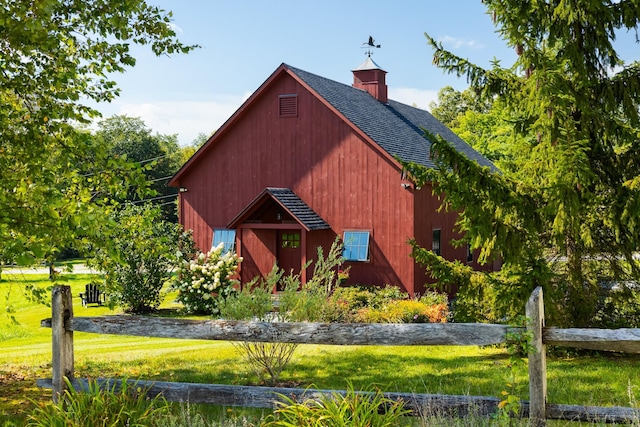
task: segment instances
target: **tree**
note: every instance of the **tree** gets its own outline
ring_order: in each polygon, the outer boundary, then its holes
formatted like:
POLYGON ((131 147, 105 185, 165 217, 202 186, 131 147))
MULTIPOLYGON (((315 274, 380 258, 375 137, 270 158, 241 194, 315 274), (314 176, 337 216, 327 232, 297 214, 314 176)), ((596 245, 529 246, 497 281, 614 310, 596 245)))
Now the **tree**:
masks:
MULTIPOLYGON (((135 163, 143 168, 148 187, 151 191, 142 197, 150 200, 155 205, 160 207, 163 213, 162 218, 167 221, 177 223, 177 207, 176 198, 178 190, 167 186, 167 182, 178 170, 182 164, 182 157, 176 135, 167 135, 153 134, 141 119, 122 115, 116 115, 100 122, 96 135, 115 157, 122 158, 135 163)), ((130 188, 126 201, 134 203, 141 203, 140 188, 130 188)))
POLYGON ((183 233, 179 225, 162 220, 160 209, 147 204, 143 206, 129 205, 114 213, 109 220, 115 225, 104 229, 109 241, 109 246, 96 249, 93 257, 88 260, 89 264, 104 273, 102 285, 110 306, 121 306, 126 312, 137 313, 148 313, 156 310, 164 299, 163 288, 170 280, 173 272, 191 252, 192 245, 189 233, 183 233), (181 251, 182 246, 188 249, 181 251))
POLYGON ((138 185, 144 178, 129 161, 110 156, 107 148, 96 143, 88 132, 78 130, 78 126, 98 116, 98 112, 87 105, 89 101, 101 102, 113 100, 119 92, 112 76, 136 64, 130 52, 131 44, 147 45, 158 55, 189 52, 195 46, 186 46, 179 42, 170 24, 172 14, 138 0, 123 2, 116 0, 43 0, 6 3, 0 10, 0 54, 2 66, 0 72, 0 100, 3 106, 0 117, 0 203, 3 207, 0 218, 0 251, 2 258, 28 265, 51 255, 51 248, 78 246, 100 239, 98 224, 113 206, 104 194, 119 196, 131 184, 138 185))
POLYGON ((456 90, 450 86, 446 86, 438 91, 437 102, 431 102, 429 107, 432 114, 439 120, 450 128, 456 127, 458 118, 463 115, 468 111, 473 111, 479 113, 484 113, 488 112, 492 104, 492 100, 480 97, 474 93, 471 89, 467 89, 462 92, 456 90))
POLYGON ((202 147, 215 132, 215 131, 208 135, 206 133, 200 132, 192 142, 191 145, 196 150, 202 147))
POLYGON ((510 112, 506 110, 503 102, 497 98, 484 99, 476 95, 471 89, 467 89, 462 92, 456 90, 448 85, 439 91, 437 101, 430 104, 431 113, 481 154, 493 162, 502 170, 510 169, 514 154, 510 152, 514 145, 512 140, 516 137, 510 117, 510 112))
MULTIPOLYGON (((535 286, 541 285, 557 306, 552 311, 556 324, 588 326, 594 313, 603 280, 625 283, 640 280, 640 265, 633 257, 640 241, 640 114, 640 63, 623 64, 614 45, 617 31, 637 30, 640 17, 640 4, 635 1, 604 2, 588 0, 531 2, 515 0, 484 0, 505 42, 519 53, 516 62, 511 68, 502 68, 496 60, 491 69, 484 69, 447 51, 427 34, 427 39, 434 50, 434 63, 448 72, 466 76, 472 89, 483 97, 497 97, 509 114, 518 135, 513 151, 521 154, 512 173, 500 174, 468 161, 439 136, 430 135, 441 168, 430 172, 415 165, 407 165, 417 181, 434 180, 436 191, 445 193, 444 203, 447 208, 461 211, 457 225, 473 248, 481 248, 481 262, 499 256, 505 261, 502 273, 487 279, 504 311, 513 310, 535 286)), ((458 265, 447 264, 414 245, 414 256, 430 265, 433 274, 447 280, 456 280, 477 290, 482 280, 472 279, 474 274, 458 265)))

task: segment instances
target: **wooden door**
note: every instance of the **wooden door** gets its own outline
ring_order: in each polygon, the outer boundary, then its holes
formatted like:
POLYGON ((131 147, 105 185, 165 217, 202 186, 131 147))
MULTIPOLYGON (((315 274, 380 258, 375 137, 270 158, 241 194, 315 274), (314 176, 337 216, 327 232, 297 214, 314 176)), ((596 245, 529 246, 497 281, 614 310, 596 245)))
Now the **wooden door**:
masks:
MULTIPOLYGON (((287 276, 292 270, 294 274, 298 274, 300 272, 301 264, 301 232, 297 230, 278 230, 278 266, 283 269, 287 276)), ((281 290, 278 286, 278 290, 281 290)))

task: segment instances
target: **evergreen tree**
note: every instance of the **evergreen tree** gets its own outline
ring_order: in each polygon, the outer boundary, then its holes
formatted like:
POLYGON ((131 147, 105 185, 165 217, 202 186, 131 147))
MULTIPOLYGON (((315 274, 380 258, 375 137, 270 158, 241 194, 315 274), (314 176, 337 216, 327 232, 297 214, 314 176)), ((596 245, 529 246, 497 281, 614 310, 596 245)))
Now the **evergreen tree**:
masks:
POLYGON ((444 203, 447 208, 460 211, 458 226, 474 248, 480 248, 482 262, 499 256, 504 262, 502 273, 482 278, 460 265, 447 263, 414 244, 415 259, 430 266, 433 276, 443 281, 455 281, 476 297, 485 289, 490 289, 502 314, 513 314, 535 286, 541 285, 556 307, 549 307, 555 324, 588 326, 595 311, 602 280, 624 282, 640 280, 640 266, 633 256, 640 241, 640 66, 638 62, 624 64, 615 48, 616 34, 623 31, 637 31, 640 14, 640 3, 635 0, 608 1, 594 0, 551 0, 538 2, 517 0, 484 0, 505 43, 517 50, 518 57, 514 65, 504 69, 497 60, 490 69, 484 69, 443 49, 442 45, 426 34, 427 40, 434 50, 434 63, 448 72, 466 77, 475 93, 499 99, 520 137, 514 139, 514 152, 520 153, 512 173, 500 174, 470 162, 437 135, 430 135, 440 167, 436 170, 427 170, 411 164, 405 165, 418 183, 429 179, 435 182, 435 191, 444 193, 444 203))

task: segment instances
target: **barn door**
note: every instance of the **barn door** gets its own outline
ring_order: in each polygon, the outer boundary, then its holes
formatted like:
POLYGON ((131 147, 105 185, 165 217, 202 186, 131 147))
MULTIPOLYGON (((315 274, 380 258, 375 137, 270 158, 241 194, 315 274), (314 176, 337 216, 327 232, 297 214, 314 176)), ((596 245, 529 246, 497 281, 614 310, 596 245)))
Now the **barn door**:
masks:
MULTIPOLYGON (((294 274, 298 274, 300 272, 301 264, 301 233, 297 230, 278 230, 278 266, 283 269, 286 275, 288 275, 292 269, 294 274)), ((282 290, 279 287, 278 290, 282 290)))

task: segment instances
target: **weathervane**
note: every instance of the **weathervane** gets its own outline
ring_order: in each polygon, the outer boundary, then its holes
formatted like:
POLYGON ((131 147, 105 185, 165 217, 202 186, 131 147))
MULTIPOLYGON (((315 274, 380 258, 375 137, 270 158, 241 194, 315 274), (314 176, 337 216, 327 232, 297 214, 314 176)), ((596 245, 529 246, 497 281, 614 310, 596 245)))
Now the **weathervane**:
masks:
POLYGON ((374 40, 372 36, 369 36, 369 38, 367 42, 363 43, 363 49, 365 46, 368 50, 365 54, 370 58, 373 53, 371 50, 372 46, 374 48, 381 48, 381 45, 379 44, 376 45, 374 40))

